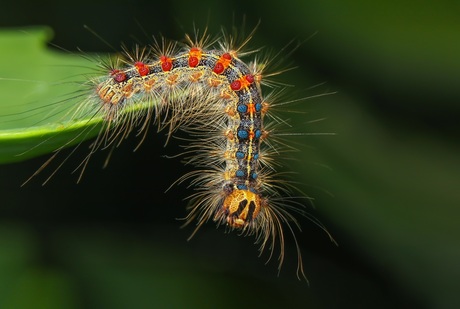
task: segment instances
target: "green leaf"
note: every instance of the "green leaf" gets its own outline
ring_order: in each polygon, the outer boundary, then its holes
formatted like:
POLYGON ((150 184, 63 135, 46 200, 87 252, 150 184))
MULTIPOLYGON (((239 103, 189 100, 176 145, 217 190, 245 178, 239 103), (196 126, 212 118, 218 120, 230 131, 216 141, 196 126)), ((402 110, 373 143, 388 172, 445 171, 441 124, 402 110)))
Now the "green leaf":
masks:
POLYGON ((3 53, 0 62, 0 163, 6 163, 25 160, 46 153, 54 151, 63 145, 70 146, 96 135, 98 131, 96 126, 101 124, 103 119, 99 116, 94 117, 94 113, 83 113, 85 117, 74 119, 72 109, 84 100, 86 95, 82 90, 83 83, 95 66, 89 56, 85 57, 61 51, 55 51, 46 47, 46 41, 50 39, 52 33, 49 28, 40 27, 23 30, 15 29, 0 31, 0 49, 3 53))

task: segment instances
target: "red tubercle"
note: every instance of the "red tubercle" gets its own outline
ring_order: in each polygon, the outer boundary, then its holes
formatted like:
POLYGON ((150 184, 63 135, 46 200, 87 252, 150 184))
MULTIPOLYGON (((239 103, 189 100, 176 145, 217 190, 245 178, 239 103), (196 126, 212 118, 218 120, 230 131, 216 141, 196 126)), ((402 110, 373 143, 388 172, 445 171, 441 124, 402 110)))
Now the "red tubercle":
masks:
POLYGON ((219 59, 215 65, 213 72, 217 74, 222 74, 224 70, 228 67, 232 59, 232 56, 228 53, 224 53, 219 59))
POLYGON ((188 63, 190 67, 196 67, 201 59, 202 55, 202 50, 196 47, 192 47, 189 52, 189 58, 188 63))
POLYGON ((246 81, 250 84, 252 84, 254 81, 254 76, 251 74, 249 74, 245 76, 246 81))
POLYGON ((110 74, 116 82, 120 83, 126 80, 127 78, 126 74, 123 72, 115 69, 111 71, 110 74))
POLYGON ((222 74, 225 69, 222 63, 218 62, 217 62, 214 67, 213 72, 217 74, 222 74))
POLYGON ((160 59, 162 70, 166 72, 166 71, 170 71, 172 68, 172 59, 165 56, 161 56, 160 59))
POLYGON ((254 76, 250 74, 243 76, 240 78, 231 83, 230 87, 231 87, 232 90, 237 91, 243 88, 247 88, 248 86, 254 82, 254 76))
POLYGON ((198 65, 199 61, 197 57, 191 56, 190 56, 188 60, 188 63, 190 67, 196 67, 198 65))
POLYGON ((242 85, 241 84, 240 80, 236 80, 232 82, 230 86, 232 90, 236 91, 240 90, 242 85))
POLYGON ((140 76, 144 76, 148 75, 150 71, 148 66, 142 62, 135 62, 135 66, 140 76))

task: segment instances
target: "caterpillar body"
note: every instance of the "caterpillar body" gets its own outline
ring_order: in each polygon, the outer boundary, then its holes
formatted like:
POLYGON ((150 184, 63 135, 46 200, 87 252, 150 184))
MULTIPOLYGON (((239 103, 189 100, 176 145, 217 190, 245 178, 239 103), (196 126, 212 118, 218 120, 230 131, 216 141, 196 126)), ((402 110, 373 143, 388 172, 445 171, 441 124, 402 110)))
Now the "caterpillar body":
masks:
MULTIPOLYGON (((183 176, 177 182, 189 181, 196 191, 190 197, 189 212, 186 218, 186 224, 197 221, 197 226, 192 235, 206 222, 212 220, 244 235, 254 235, 261 252, 268 247, 270 259, 278 244, 279 250, 279 270, 283 264, 285 240, 284 229, 288 229, 295 241, 298 263, 297 276, 305 278, 300 249, 295 236, 294 227, 300 228, 293 212, 306 215, 298 203, 289 199, 291 184, 277 178, 273 156, 281 151, 275 141, 267 141, 275 134, 266 121, 271 106, 275 104, 262 95, 261 85, 265 82, 267 62, 255 60, 247 64, 239 58, 251 52, 243 53, 242 49, 250 39, 253 33, 237 47, 234 38, 228 37, 223 41, 211 41, 205 32, 200 38, 192 39, 186 35, 186 43, 179 48, 178 42, 157 44, 146 48, 136 48, 134 53, 125 52, 125 56, 104 64, 107 74, 90 79, 86 84, 90 86, 90 95, 86 94, 76 111, 91 109, 94 116, 103 116, 105 122, 82 166, 83 171, 90 157, 97 149, 119 144, 133 129, 144 136, 152 124, 157 124, 158 130, 167 129, 170 137, 178 128, 189 134, 191 140, 185 147, 185 163, 195 166, 195 170, 183 176)), ((33 176, 38 173, 50 162, 50 158, 33 176)), ((324 229, 320 223, 313 219, 314 223, 324 229)))

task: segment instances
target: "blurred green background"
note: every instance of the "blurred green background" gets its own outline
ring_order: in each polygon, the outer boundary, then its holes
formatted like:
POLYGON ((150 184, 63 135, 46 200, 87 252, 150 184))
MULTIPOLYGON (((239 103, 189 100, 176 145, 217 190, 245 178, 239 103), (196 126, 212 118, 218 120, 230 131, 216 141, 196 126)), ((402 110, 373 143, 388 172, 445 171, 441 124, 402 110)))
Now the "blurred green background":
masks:
POLYGON ((165 1, 160 4, 146 1, 120 1, 33 3, 21 1, 3 3, 0 27, 21 27, 31 25, 47 25, 54 30, 53 44, 69 51, 114 52, 108 45, 82 27, 88 25, 112 46, 150 41, 143 32, 179 39, 196 24, 209 26, 211 33, 218 33, 221 26, 241 25, 242 16, 246 16, 248 30, 262 20, 251 46, 278 51, 292 39, 306 41, 283 62, 299 67, 282 75, 280 81, 294 85, 292 98, 337 91, 334 95, 304 101, 289 107, 303 114, 287 114, 293 123, 293 132, 335 132, 337 136, 305 136, 292 139, 301 151, 292 155, 296 161, 289 166, 300 173, 294 177, 302 189, 315 199, 316 208, 310 212, 323 222, 340 245, 336 248, 321 231, 305 219, 301 220, 303 231, 298 237, 310 286, 295 279, 295 248, 289 242, 287 260, 278 278, 275 260, 264 266, 265 258, 259 258, 252 239, 226 234, 209 223, 188 243, 191 228, 179 229, 181 222, 174 219, 185 216, 185 200, 192 190, 181 185, 163 193, 186 170, 179 161, 163 158, 181 151, 174 142, 164 149, 164 134, 151 134, 138 152, 132 152, 137 140, 133 137, 116 150, 107 169, 100 169, 107 153, 95 154, 81 183, 75 184, 77 176, 70 173, 87 154, 87 143, 76 152, 49 184, 42 188, 40 178, 21 188, 20 184, 32 174, 48 156, 0 167, 0 308, 232 308, 236 307, 339 308, 460 308, 460 223, 459 90, 460 70, 460 3, 452 1, 251 1, 215 2, 165 1))

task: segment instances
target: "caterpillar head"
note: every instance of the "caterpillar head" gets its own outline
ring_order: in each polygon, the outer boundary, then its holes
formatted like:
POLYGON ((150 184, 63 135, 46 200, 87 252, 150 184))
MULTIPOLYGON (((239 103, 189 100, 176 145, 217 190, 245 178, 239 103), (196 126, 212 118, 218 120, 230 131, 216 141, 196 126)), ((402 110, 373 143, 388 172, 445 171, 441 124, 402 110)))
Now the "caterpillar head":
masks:
POLYGON ((234 228, 243 228, 253 221, 258 215, 261 209, 261 199, 258 194, 255 193, 248 190, 234 190, 229 194, 228 194, 224 200, 219 216, 223 220, 225 220, 228 225, 234 228))

